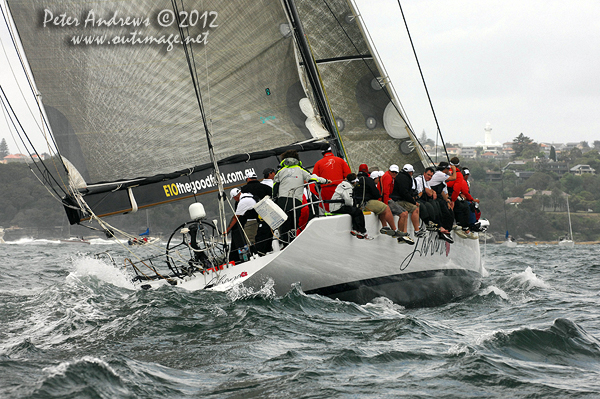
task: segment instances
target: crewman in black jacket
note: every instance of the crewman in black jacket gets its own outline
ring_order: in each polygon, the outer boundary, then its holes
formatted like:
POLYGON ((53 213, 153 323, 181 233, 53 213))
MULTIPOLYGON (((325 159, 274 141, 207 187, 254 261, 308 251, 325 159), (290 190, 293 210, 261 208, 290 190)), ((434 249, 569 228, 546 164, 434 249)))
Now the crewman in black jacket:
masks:
POLYGON ((407 236, 407 232, 401 232, 400 227, 397 231, 394 217, 388 205, 384 204, 381 200, 381 194, 372 178, 367 174, 368 170, 367 165, 361 164, 359 168, 359 172, 357 176, 358 181, 353 190, 354 201, 358 206, 374 213, 378 216, 382 226, 379 233, 397 237, 402 237, 407 236))
POLYGON ((405 164, 396 177, 394 183, 394 188, 390 196, 390 198, 398 203, 402 207, 409 212, 414 229, 415 237, 423 237, 426 232, 426 228, 419 229, 420 222, 419 209, 419 205, 416 201, 416 197, 418 196, 416 183, 413 177, 414 169, 411 164, 405 164))

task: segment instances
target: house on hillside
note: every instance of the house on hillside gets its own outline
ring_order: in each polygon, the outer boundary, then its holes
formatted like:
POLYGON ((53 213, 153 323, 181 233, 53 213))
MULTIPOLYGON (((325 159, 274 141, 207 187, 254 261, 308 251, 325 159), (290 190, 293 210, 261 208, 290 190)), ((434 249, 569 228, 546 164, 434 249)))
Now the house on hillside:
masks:
POLYGON ((519 197, 510 197, 505 200, 505 204, 511 205, 517 207, 523 202, 523 198, 519 197))
POLYGON ((543 195, 550 196, 552 195, 552 191, 548 190, 538 190, 532 189, 524 194, 524 199, 532 199, 534 195, 543 195))
POLYGON ((486 173, 486 181, 490 182, 501 181, 502 181, 502 173, 501 171, 497 171, 487 170, 486 173))
POLYGON ((515 160, 517 161, 512 161, 507 163, 502 169, 503 171, 510 170, 514 170, 512 171, 519 170, 525 170, 527 161, 523 160, 515 160))
POLYGON ((467 147, 462 147, 461 152, 461 158, 476 158, 477 156, 477 147, 469 146, 465 146, 467 147))
POLYGON ((580 164, 573 167, 569 170, 570 172, 576 175, 591 174, 595 174, 595 169, 591 167, 589 166, 591 165, 584 165, 580 164))
POLYGON ((569 170, 568 163, 564 162, 548 162, 545 166, 545 167, 548 172, 552 172, 557 174, 557 176, 561 177, 565 174, 569 172, 569 170))
POLYGON ((22 154, 11 154, 5 157, 4 158, 4 163, 26 163, 30 162, 30 157, 22 154))
POLYGON ((520 181, 524 181, 528 179, 535 173, 537 173, 534 171, 514 171, 515 175, 517 176, 520 181))
POLYGON ((484 159, 495 159, 499 157, 499 155, 495 153, 488 151, 481 154, 480 157, 484 159))

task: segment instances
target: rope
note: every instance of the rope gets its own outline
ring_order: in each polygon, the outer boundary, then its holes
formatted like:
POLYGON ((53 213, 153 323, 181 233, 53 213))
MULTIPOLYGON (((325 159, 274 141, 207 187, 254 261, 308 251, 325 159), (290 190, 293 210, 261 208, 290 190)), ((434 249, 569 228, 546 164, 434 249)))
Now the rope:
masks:
POLYGON ((449 160, 449 156, 446 147, 441 131, 434 108, 422 70, 410 32, 407 23, 401 4, 400 0, 397 0, 402 16, 406 29, 417 64, 423 83, 427 96, 433 115, 436 125, 439 136, 442 142, 447 159, 449 160))

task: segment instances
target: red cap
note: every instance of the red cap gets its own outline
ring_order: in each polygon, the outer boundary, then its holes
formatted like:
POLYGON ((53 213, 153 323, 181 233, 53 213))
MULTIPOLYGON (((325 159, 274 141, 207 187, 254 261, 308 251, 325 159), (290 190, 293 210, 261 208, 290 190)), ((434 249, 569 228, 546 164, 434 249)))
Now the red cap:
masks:
POLYGON ((369 172, 368 167, 366 164, 361 164, 359 167, 359 172, 363 172, 367 173, 369 172))

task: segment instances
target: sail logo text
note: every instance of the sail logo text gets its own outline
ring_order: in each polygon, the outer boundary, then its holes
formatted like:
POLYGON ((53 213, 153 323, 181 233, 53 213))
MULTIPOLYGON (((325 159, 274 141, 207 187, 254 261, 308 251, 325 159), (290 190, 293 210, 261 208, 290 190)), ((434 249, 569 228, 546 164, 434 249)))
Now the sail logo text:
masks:
MULTIPOLYGON (((79 17, 75 15, 70 15, 66 12, 60 12, 56 13, 49 9, 45 8, 42 21, 42 27, 77 27, 81 26, 85 28, 110 27, 133 27, 150 26, 153 19, 146 16, 139 16, 135 17, 129 16, 122 17, 118 11, 114 11, 108 18, 101 17, 93 8, 79 17)), ((175 14, 173 10, 168 9, 164 9, 156 13, 156 23, 161 27, 169 27, 176 23, 176 26, 180 28, 199 27, 203 29, 217 28, 219 26, 216 22, 219 13, 215 11, 201 11, 195 10, 187 11, 183 10, 175 14)))
POLYGON ((276 117, 274 116, 269 116, 267 117, 260 117, 260 121, 261 120, 263 124, 267 122, 266 121, 272 120, 276 120, 276 117))
POLYGON ((45 28, 64 28, 95 29, 92 33, 78 33, 66 38, 66 43, 77 46, 102 45, 130 45, 151 44, 166 45, 166 50, 171 51, 175 45, 186 44, 207 45, 209 32, 219 26, 216 22, 218 15, 217 11, 201 11, 195 10, 175 12, 169 9, 165 9, 154 13, 154 17, 142 16, 128 16, 122 15, 117 11, 105 13, 106 17, 96 10, 92 9, 79 15, 71 14, 64 12, 54 12, 50 9, 46 8, 40 18, 40 24, 45 28), (195 28, 203 31, 184 36, 172 33, 164 34, 159 31, 143 32, 143 28, 148 28, 152 25, 159 29, 175 26, 186 31, 190 28, 195 28), (123 28, 128 27, 136 29, 129 32, 121 32, 113 35, 97 32, 97 28, 123 28))
POLYGON ((152 36, 140 36, 136 30, 135 32, 129 32, 129 36, 125 35, 118 35, 110 37, 107 35, 75 35, 71 37, 70 42, 73 45, 125 45, 148 44, 152 44, 167 45, 166 50, 171 51, 175 46, 183 43, 188 44, 207 44, 208 34, 208 30, 194 37, 186 37, 182 40, 178 34, 163 35, 158 37, 152 36))
MULTIPOLYGON (((198 179, 190 182, 182 183, 174 183, 163 185, 163 189, 166 197, 174 197, 191 193, 196 194, 201 191, 217 186, 217 180, 212 174, 203 179, 198 179)), ((246 173, 248 172, 255 173, 254 168, 250 168, 243 171, 237 171, 226 174, 220 174, 224 184, 230 184, 245 180, 246 173)))

